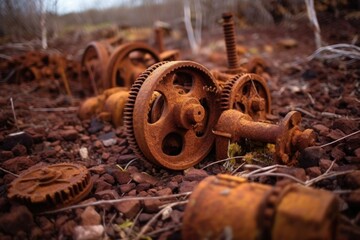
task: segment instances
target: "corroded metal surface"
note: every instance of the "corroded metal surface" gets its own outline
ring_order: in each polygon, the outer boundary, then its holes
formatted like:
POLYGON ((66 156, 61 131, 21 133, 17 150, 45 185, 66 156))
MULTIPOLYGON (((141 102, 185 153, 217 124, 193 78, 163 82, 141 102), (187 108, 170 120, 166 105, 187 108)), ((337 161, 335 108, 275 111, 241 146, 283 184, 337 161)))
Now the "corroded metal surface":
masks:
POLYGON ((151 65, 160 61, 160 57, 156 50, 150 47, 144 43, 127 43, 122 45, 115 49, 110 58, 109 63, 106 70, 106 81, 107 87, 125 87, 130 88, 138 76, 147 69, 151 65))
POLYGON ((186 208, 183 220, 182 235, 183 239, 244 239, 248 240, 257 239, 334 239, 337 218, 339 213, 335 196, 329 192, 307 188, 297 185, 288 185, 282 188, 248 182, 244 179, 228 175, 219 175, 206 178, 193 191, 186 208))
POLYGON ((142 74, 133 85, 125 111, 125 125, 127 129, 128 140, 132 149, 141 158, 170 169, 185 169, 196 164, 204 158, 210 151, 215 137, 211 131, 218 118, 219 112, 216 101, 216 95, 217 83, 207 69, 200 64, 188 61, 175 61, 171 62, 164 62, 154 65, 142 74))
POLYGON ((242 139, 247 139, 253 141, 276 144, 276 148, 274 158, 280 163, 292 165, 296 163, 299 153, 306 148, 315 144, 315 136, 313 130, 307 129, 303 131, 300 129, 301 113, 293 111, 288 113, 279 125, 253 121, 251 117, 248 115, 236 110, 231 109, 223 112, 220 117, 213 131, 217 136, 216 142, 217 156, 218 159, 226 158, 225 152, 220 150, 226 148, 229 140, 233 142, 238 142, 242 139))
POLYGON ((12 181, 8 191, 8 197, 11 199, 16 200, 24 204, 37 211, 41 211, 49 209, 58 208, 73 204, 80 201, 82 199, 91 191, 93 185, 88 171, 85 166, 71 163, 60 163, 46 166, 41 166, 30 169, 22 173, 19 177, 12 181))
POLYGON ((232 14, 230 13, 225 13, 222 15, 223 21, 223 30, 225 39, 225 43, 227 52, 228 64, 228 68, 232 70, 238 68, 239 66, 239 62, 236 50, 236 39, 235 28, 232 14))
POLYGON ((271 95, 265 80, 261 76, 254 74, 237 74, 224 85, 221 96, 221 110, 235 109, 251 116, 254 121, 266 120, 266 115, 271 112, 271 95))
POLYGON ((88 89, 92 94, 96 95, 100 93, 107 88, 106 77, 106 73, 105 75, 107 65, 109 61, 110 55, 111 54, 109 50, 108 43, 104 42, 90 42, 86 48, 82 56, 81 63, 81 67, 80 80, 83 86, 84 90, 88 89))

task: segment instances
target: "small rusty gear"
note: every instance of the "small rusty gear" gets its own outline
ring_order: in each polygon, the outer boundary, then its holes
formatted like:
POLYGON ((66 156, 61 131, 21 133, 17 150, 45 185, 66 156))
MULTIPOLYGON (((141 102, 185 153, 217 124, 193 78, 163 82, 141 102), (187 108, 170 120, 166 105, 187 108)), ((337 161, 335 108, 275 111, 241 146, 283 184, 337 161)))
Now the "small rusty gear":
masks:
POLYGON ((145 71, 137 80, 134 84, 130 92, 129 100, 125 109, 125 125, 127 129, 128 141, 131 147, 140 158, 148 160, 153 163, 167 168, 176 170, 185 169, 196 164, 208 154, 214 141, 214 136, 211 129, 215 125, 220 113, 216 103, 216 91, 206 91, 207 88, 218 88, 216 81, 205 67, 197 63, 189 61, 173 61, 154 65, 145 71))
POLYGON ((270 113, 271 109, 271 95, 269 90, 264 79, 260 75, 247 73, 245 74, 240 74, 236 75, 226 83, 222 90, 220 103, 222 111, 230 109, 238 110, 242 112, 251 116, 254 121, 266 120, 266 115, 270 113))
POLYGON ((107 69, 107 78, 106 76, 107 87, 115 87, 117 86, 130 88, 139 75, 147 69, 147 68, 155 63, 160 62, 160 57, 156 50, 151 48, 147 44, 143 43, 127 43, 118 47, 111 56, 107 69))
POLYGON ((90 91, 92 95, 97 95, 107 88, 105 76, 106 67, 109 61, 110 54, 109 50, 109 46, 104 42, 90 42, 86 48, 82 56, 81 63, 81 70, 80 77, 82 85, 84 90, 90 91), (90 90, 88 86, 92 86, 90 90))
POLYGON ((35 211, 42 211, 67 206, 75 203, 86 197, 91 190, 93 185, 89 171, 83 166, 78 164, 68 163, 60 163, 51 165, 35 167, 24 172, 17 178, 11 182, 8 192, 8 197, 11 199, 16 200, 28 206, 35 211))

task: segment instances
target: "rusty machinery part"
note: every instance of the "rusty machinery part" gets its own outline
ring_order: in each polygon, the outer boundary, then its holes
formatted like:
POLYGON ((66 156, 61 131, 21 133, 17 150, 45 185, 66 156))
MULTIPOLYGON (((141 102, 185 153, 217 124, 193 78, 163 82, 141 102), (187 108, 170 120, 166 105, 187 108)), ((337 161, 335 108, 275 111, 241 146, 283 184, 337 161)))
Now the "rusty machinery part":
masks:
POLYGON ((240 74, 236 75, 231 79, 224 85, 222 90, 220 104, 223 111, 230 109, 234 109, 246 114, 250 115, 254 121, 266 120, 266 115, 271 113, 271 96, 270 91, 267 86, 266 82, 261 76, 254 74, 247 73, 249 74, 240 74))
MULTIPOLYGON (((102 113, 106 102, 109 97, 114 94, 121 91, 128 91, 127 89, 119 87, 114 88, 106 89, 102 94, 92 97, 90 97, 83 101, 79 107, 78 114, 78 115, 81 120, 89 119, 102 113)), ((110 117, 109 115, 109 119, 105 119, 110 121, 110 117)))
POLYGON ((182 235, 183 239, 244 239, 248 240, 263 239, 292 239, 296 240, 321 239, 335 239, 336 226, 339 215, 338 204, 336 198, 332 193, 322 190, 317 190, 290 183, 280 190, 277 186, 275 190, 272 186, 249 182, 245 179, 228 175, 209 176, 200 183, 193 192, 186 207, 183 219, 182 235), (271 221, 264 225, 264 219, 271 221))
POLYGON ((256 122, 248 115, 236 110, 231 109, 223 112, 220 117, 213 131, 214 134, 217 135, 216 142, 216 154, 218 159, 227 158, 226 151, 229 141, 234 142, 239 142, 244 139, 252 141, 275 144, 275 148, 274 159, 281 164, 293 165, 297 164, 297 160, 300 153, 306 148, 315 144, 316 137, 312 129, 306 129, 302 131, 300 128, 301 116, 300 112, 293 111, 289 112, 279 124, 273 124, 262 122, 256 122))
POLYGON ((124 90, 115 93, 109 96, 106 100, 103 108, 103 112, 100 114, 108 119, 105 120, 110 121, 113 123, 115 127, 123 126, 123 114, 125 106, 126 103, 129 95, 129 91, 124 91, 124 90))
POLYGON ((130 92, 129 100, 125 109, 125 125, 127 129, 128 141, 131 147, 139 157, 161 166, 171 169, 178 170, 187 168, 194 165, 203 159, 209 152, 213 144, 215 135, 211 131, 217 120, 220 112, 216 101, 216 91, 209 91, 206 89, 217 89, 217 85, 216 81, 205 67, 197 63, 189 61, 173 61, 171 62, 162 62, 153 66, 141 75, 134 84, 130 92))
POLYGON ((159 52, 160 53, 164 52, 165 48, 164 47, 164 40, 163 42, 164 34, 164 29, 160 27, 156 27, 154 30, 155 36, 155 42, 157 46, 157 48, 159 52))
POLYGON ((83 85, 83 89, 90 91, 90 95, 97 95, 107 88, 106 79, 106 68, 109 61, 110 56, 109 49, 106 43, 102 42, 90 42, 86 48, 82 56, 81 63, 81 71, 80 76, 81 84, 83 85))
POLYGON ((160 56, 161 61, 176 61, 180 59, 180 54, 179 50, 166 50, 168 51, 161 52, 159 58, 160 56))
POLYGON ((28 206, 36 211, 42 211, 50 209, 59 208, 76 203, 88 195, 91 190, 93 185, 90 174, 87 169, 87 168, 81 165, 72 163, 60 163, 51 165, 35 167, 23 172, 20 176, 11 182, 8 192, 8 197, 11 199, 16 200, 28 206))
POLYGON ((150 66, 160 61, 160 57, 156 50, 153 49, 144 43, 127 43, 120 46, 115 50, 111 56, 107 69, 107 81, 108 87, 115 87, 117 86, 130 88, 140 74, 146 70, 150 66))

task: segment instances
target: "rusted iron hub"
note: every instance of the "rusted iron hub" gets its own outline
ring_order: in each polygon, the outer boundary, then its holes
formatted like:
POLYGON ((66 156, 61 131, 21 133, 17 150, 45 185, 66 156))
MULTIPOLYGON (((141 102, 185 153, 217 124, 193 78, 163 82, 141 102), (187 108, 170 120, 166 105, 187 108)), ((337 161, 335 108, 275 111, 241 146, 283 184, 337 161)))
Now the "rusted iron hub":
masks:
POLYGON ((216 91, 209 91, 209 89, 218 89, 217 83, 207 69, 200 64, 188 61, 175 61, 171 62, 163 62, 153 65, 138 78, 131 89, 128 103, 126 104, 124 121, 127 129, 128 140, 132 149, 141 158, 170 169, 185 169, 196 164, 204 158, 210 151, 215 137, 211 131, 217 120, 220 112, 216 102, 216 91))
POLYGON ((228 175, 219 175, 206 178, 195 188, 189 200, 184 214, 182 232, 183 239, 244 239, 248 240, 257 239, 292 239, 296 240, 321 239, 335 239, 336 226, 339 213, 338 204, 334 195, 329 192, 303 187, 299 185, 290 184, 282 188, 248 182, 244 179, 228 175))
POLYGON ((301 114, 295 111, 289 112, 281 122, 279 125, 261 122, 256 122, 248 115, 236 110, 226 110, 221 115, 215 127, 213 132, 217 135, 216 142, 217 158, 222 159, 227 157, 221 149, 227 149, 229 140, 232 142, 238 142, 242 139, 247 139, 253 141, 276 144, 276 148, 274 158, 280 163, 293 165, 297 163, 297 158, 301 151, 310 146, 314 145, 315 141, 315 135, 312 129, 301 130, 299 125, 301 120, 301 114))
POLYGON ((35 167, 24 172, 9 185, 8 196, 9 198, 20 202, 27 205, 36 211, 42 211, 55 208, 59 208, 79 202, 82 199, 91 191, 93 184, 90 177, 90 174, 85 166, 71 163, 61 163, 52 165, 35 167))
POLYGON ((106 81, 108 85, 107 87, 125 87, 130 88, 138 76, 143 72, 150 66, 160 61, 160 57, 156 50, 150 47, 144 43, 127 43, 123 44, 116 49, 111 56, 109 63, 106 70, 106 81))
POLYGON ((261 76, 254 74, 246 73, 248 74, 240 74, 236 75, 232 78, 223 86, 220 103, 221 103, 221 109, 224 111, 230 109, 234 109, 251 116, 254 121, 266 120, 266 116, 271 113, 271 95, 265 80, 261 76))

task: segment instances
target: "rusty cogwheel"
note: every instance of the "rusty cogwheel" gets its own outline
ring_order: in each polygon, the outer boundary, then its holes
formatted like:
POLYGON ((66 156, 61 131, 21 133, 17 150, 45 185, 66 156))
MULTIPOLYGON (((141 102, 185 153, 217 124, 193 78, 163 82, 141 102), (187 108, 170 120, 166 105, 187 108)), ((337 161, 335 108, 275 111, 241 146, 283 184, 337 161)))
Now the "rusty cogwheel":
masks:
POLYGON ((125 107, 124 120, 127 131, 128 142, 133 150, 140 158, 170 169, 178 170, 185 169, 201 161, 210 151, 216 135, 212 134, 212 129, 218 119, 220 112, 216 102, 216 91, 210 91, 206 89, 218 89, 216 81, 205 67, 197 63, 189 61, 171 61, 158 63, 147 69, 137 80, 131 88, 128 102, 125 107))
POLYGON ((8 197, 11 199, 16 200, 28 206, 36 211, 42 211, 67 206, 78 202, 85 197, 91 191, 93 184, 89 173, 86 167, 78 164, 68 163, 60 163, 56 164, 36 167, 22 173, 19 177, 12 181, 8 190, 8 197))
POLYGON ((261 76, 254 74, 246 73, 248 74, 239 74, 235 76, 226 83, 222 90, 220 103, 222 111, 230 109, 238 110, 242 112, 251 116, 254 121, 266 120, 266 114, 269 114, 271 110, 271 95, 265 80, 261 76))
POLYGON ((107 70, 107 80, 108 88, 117 86, 130 88, 139 75, 147 69, 147 68, 155 63, 160 62, 160 57, 156 50, 150 47, 144 43, 126 43, 118 47, 111 56, 107 70))
POLYGON ((80 77, 83 88, 85 90, 89 89, 92 95, 97 95, 107 88, 105 76, 106 67, 109 61, 109 55, 110 57, 109 48, 106 43, 102 42, 91 42, 86 48, 82 56, 81 63, 81 70, 80 77))

